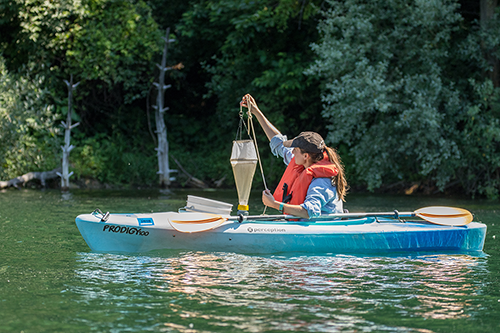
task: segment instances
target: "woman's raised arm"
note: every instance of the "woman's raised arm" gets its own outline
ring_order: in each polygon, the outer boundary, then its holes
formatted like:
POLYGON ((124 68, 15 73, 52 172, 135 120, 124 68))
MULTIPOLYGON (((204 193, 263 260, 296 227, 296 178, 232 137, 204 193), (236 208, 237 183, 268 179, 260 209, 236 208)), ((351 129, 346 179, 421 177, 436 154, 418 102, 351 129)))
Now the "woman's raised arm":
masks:
POLYGON ((259 123, 270 141, 276 134, 281 134, 279 130, 267 119, 257 105, 254 98, 250 94, 246 94, 243 98, 241 102, 240 102, 242 106, 249 108, 250 112, 255 115, 259 123))

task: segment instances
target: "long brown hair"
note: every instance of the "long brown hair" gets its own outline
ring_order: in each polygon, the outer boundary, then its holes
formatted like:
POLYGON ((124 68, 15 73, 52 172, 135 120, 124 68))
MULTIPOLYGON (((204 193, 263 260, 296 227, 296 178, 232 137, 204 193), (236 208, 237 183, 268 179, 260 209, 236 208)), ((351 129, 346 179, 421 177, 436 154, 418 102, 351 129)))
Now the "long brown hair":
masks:
MULTIPOLYGON (((338 195, 341 200, 345 202, 345 197, 349 188, 345 175, 344 166, 342 162, 340 157, 335 149, 325 146, 325 150, 327 153, 330 162, 334 164, 338 171, 337 175, 332 177, 332 182, 336 185, 338 195)), ((311 157, 312 161, 315 163, 321 161, 324 157, 323 153, 311 153, 299 148, 302 153, 308 153, 311 157)))

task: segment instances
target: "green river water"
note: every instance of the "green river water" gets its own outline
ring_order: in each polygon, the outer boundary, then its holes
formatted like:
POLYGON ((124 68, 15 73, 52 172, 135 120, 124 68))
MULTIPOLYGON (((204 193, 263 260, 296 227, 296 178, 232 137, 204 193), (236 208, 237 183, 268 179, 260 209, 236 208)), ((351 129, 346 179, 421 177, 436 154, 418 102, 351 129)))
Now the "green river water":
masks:
MULTIPOLYGON (((113 213, 175 211, 186 204, 187 193, 236 204, 234 191, 205 192, 180 190, 103 191, 75 191, 69 192, 9 189, 0 193, 0 332, 310 332, 500 332, 500 202, 439 198, 349 194, 346 206, 351 212, 402 211, 410 211, 430 205, 442 205, 466 208, 474 214, 475 220, 488 224, 484 255, 417 254, 402 256, 376 256, 279 254, 267 256, 187 251, 166 251, 132 255, 91 252, 73 222, 78 214, 91 212, 96 208, 113 213)), ((252 193, 251 214, 260 214, 262 210, 259 193, 252 193)))

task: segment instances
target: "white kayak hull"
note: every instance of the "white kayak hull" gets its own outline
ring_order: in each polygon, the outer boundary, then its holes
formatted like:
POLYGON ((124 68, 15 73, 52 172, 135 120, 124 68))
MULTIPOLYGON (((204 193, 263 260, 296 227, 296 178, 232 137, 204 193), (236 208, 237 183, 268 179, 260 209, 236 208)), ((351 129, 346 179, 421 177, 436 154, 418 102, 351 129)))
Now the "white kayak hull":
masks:
POLYGON ((110 214, 108 219, 103 223, 100 217, 91 214, 81 214, 75 220, 81 234, 92 251, 103 252, 117 252, 140 253, 156 250, 194 250, 214 252, 229 252, 262 254, 283 253, 333 253, 356 254, 414 252, 455 252, 460 253, 482 251, 486 233, 486 225, 473 222, 465 226, 445 226, 416 222, 403 222, 386 219, 377 221, 373 218, 351 219, 344 221, 316 222, 288 221, 249 221, 245 222, 227 221, 211 230, 193 233, 187 233, 176 231, 168 221, 181 213, 167 212, 146 214, 110 214))

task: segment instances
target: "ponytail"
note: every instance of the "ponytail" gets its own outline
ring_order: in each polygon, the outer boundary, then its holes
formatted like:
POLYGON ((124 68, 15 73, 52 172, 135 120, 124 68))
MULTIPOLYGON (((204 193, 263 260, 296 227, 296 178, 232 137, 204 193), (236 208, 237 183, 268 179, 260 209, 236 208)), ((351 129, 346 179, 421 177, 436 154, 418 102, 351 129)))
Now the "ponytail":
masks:
POLYGON ((332 177, 332 182, 334 182, 336 186, 338 195, 341 200, 345 202, 345 197, 349 188, 346 179, 344 170, 344 166, 339 155, 338 154, 335 149, 325 146, 325 150, 327 153, 330 162, 334 164, 338 171, 337 175, 332 177))
MULTIPOLYGON (((336 186, 338 195, 341 200, 345 202, 345 197, 349 188, 345 177, 344 168, 343 164, 340 157, 335 149, 325 146, 324 148, 330 162, 336 167, 338 171, 337 175, 332 177, 332 183, 336 186)), ((325 158, 324 153, 309 153, 301 148, 299 148, 302 153, 306 153, 310 154, 312 159, 313 163, 319 162, 325 158)))

